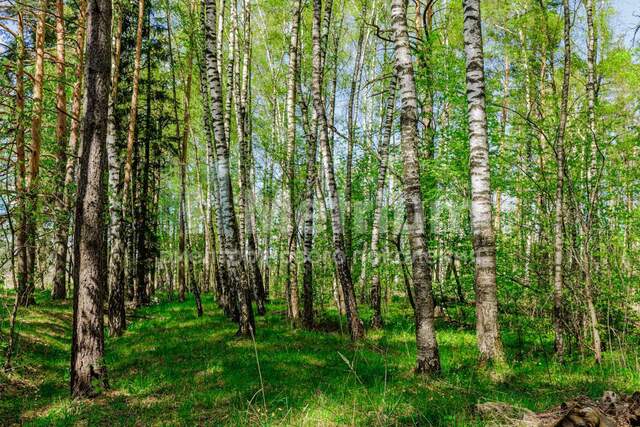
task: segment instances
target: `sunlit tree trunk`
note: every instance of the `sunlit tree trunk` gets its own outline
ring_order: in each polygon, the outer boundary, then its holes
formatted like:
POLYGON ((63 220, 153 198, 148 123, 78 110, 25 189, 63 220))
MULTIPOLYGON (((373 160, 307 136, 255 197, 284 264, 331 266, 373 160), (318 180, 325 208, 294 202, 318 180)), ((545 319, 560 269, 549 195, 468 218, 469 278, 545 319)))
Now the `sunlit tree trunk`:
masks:
MULTIPOLYGON (((192 85, 192 65, 193 61, 191 48, 195 45, 191 39, 191 44, 188 48, 186 62, 186 75, 184 93, 184 103, 183 132, 181 142, 180 159, 180 248, 184 258, 185 240, 188 244, 188 225, 186 197, 186 189, 187 185, 186 178, 186 168, 188 160, 188 146, 190 130, 191 87, 192 85)), ((203 312, 200 296, 200 291, 193 269, 192 253, 191 245, 187 245, 191 287, 195 299, 198 317, 202 316, 203 312)))
POLYGON ((353 181, 352 177, 353 171, 353 152, 356 136, 355 116, 357 115, 355 110, 356 98, 358 95, 364 58, 365 38, 365 34, 367 30, 367 25, 366 21, 368 1, 364 0, 360 14, 360 18, 365 21, 360 24, 356 48, 356 53, 347 108, 347 122, 348 138, 346 164, 345 193, 345 247, 348 260, 350 267, 352 262, 353 252, 352 244, 353 224, 353 194, 352 196, 353 181))
POLYGON ((16 86, 15 90, 16 96, 15 106, 16 120, 15 124, 16 128, 16 174, 17 210, 16 251, 16 283, 14 284, 19 295, 19 303, 27 291, 27 280, 28 276, 27 265, 26 224, 26 173, 25 150, 25 106, 24 65, 26 53, 24 34, 24 23, 22 10, 18 8, 17 13, 17 27, 16 46, 17 50, 16 67, 16 86))
POLYGON ((555 349, 558 359, 562 362, 564 355, 563 297, 564 277, 563 265, 564 251, 564 175, 565 169, 564 160, 564 141, 566 128, 571 68, 570 12, 568 0, 563 0, 564 26, 564 67, 558 130, 555 150, 557 166, 556 173, 555 214, 554 267, 554 292, 553 296, 554 306, 553 324, 555 335, 555 349))
POLYGON ((321 146, 324 173, 327 189, 327 204, 331 214, 334 251, 334 259, 339 282, 344 294, 347 319, 352 340, 358 340, 364 337, 364 327, 358 313, 351 275, 344 244, 343 224, 340 214, 340 207, 334 168, 332 150, 329 143, 326 115, 322 91, 321 34, 320 28, 321 0, 314 0, 314 14, 312 35, 313 43, 313 61, 312 88, 314 108, 317 116, 320 147, 321 146))
POLYGON ((356 98, 360 89, 360 80, 362 73, 362 68, 364 61, 365 37, 368 23, 366 22, 368 1, 366 0, 362 4, 362 9, 360 15, 361 22, 356 47, 356 55, 351 78, 351 89, 349 92, 349 99, 347 107, 347 129, 348 133, 347 150, 347 167, 344 188, 345 207, 344 222, 344 235, 345 247, 350 267, 353 255, 353 148, 355 144, 356 136, 355 116, 357 116, 355 109, 357 104, 356 98))
POLYGON ((207 77, 210 97, 210 112, 216 148, 218 185, 221 201, 222 233, 224 233, 224 250, 228 263, 228 269, 230 286, 236 294, 239 310, 239 335, 249 336, 254 333, 255 325, 251 300, 251 294, 248 284, 247 275, 241 251, 237 220, 236 220, 230 171, 229 152, 225 136, 221 82, 218 70, 216 50, 217 37, 215 0, 205 0, 206 13, 205 26, 206 46, 205 53, 207 77))
POLYGON ((38 192, 40 161, 42 141, 42 120, 44 111, 43 88, 45 71, 44 66, 44 50, 46 26, 46 19, 48 4, 48 0, 40 0, 38 7, 35 41, 35 61, 33 78, 32 101, 31 140, 29 163, 29 172, 26 178, 26 204, 23 227, 26 234, 26 271, 21 275, 26 278, 24 289, 20 289, 20 304, 24 306, 34 303, 36 251, 36 223, 38 203, 38 192))
POLYGON ((420 183, 420 169, 417 150, 417 107, 416 90, 407 27, 406 4, 404 0, 392 0, 391 15, 395 49, 395 67, 399 85, 401 105, 401 146, 403 165, 403 186, 413 267, 413 280, 415 292, 415 313, 417 354, 416 373, 436 373, 440 371, 440 360, 434 322, 434 304, 431 286, 431 272, 420 183))
POLYGON ((591 289, 592 285, 592 280, 593 257, 590 242, 593 236, 593 226, 597 213, 597 202, 599 195, 599 178, 597 168, 600 154, 598 145, 595 107, 596 103, 596 42, 593 18, 594 12, 594 0, 586 0, 587 24, 587 60, 588 78, 587 82, 588 114, 588 123, 590 142, 590 155, 587 178, 588 199, 587 214, 583 227, 582 258, 585 281, 585 293, 591 328, 596 363, 600 364, 602 360, 601 340, 598 328, 598 320, 591 289))
MULTIPOLYGON (((236 58, 236 53, 238 25, 236 3, 234 3, 229 6, 230 12, 230 26, 228 38, 228 49, 226 77, 226 87, 223 104, 224 110, 224 129, 226 137, 230 140, 231 136, 231 114, 232 110, 235 84, 236 58)), ((216 55, 219 62, 223 55, 221 42, 216 42, 216 55)), ((218 68, 222 69, 222 63, 218 63, 218 68)), ((218 41, 223 36, 218 35, 218 41)), ((221 80, 222 75, 219 73, 221 80)))
POLYGON ((107 149, 109 173, 109 185, 111 193, 110 208, 110 225, 109 229, 110 251, 108 271, 109 307, 109 332, 111 336, 120 336, 126 327, 125 296, 124 257, 125 253, 124 200, 122 191, 121 166, 121 160, 117 142, 115 108, 117 103, 123 18, 120 3, 116 2, 114 6, 117 17, 113 31, 115 31, 114 37, 111 72, 111 90, 108 109, 107 140, 107 149))
POLYGON ((305 196, 304 203, 305 205, 303 235, 303 326, 307 329, 312 329, 314 325, 313 300, 314 295, 313 276, 313 261, 312 257, 313 245, 314 209, 317 174, 317 133, 318 125, 317 116, 314 111, 312 126, 309 125, 308 114, 308 106, 304 99, 300 101, 303 126, 307 143, 307 155, 305 189, 305 196))
MULTIPOLYGON (((66 77, 65 56, 65 33, 64 10, 64 0, 56 0, 56 76, 57 80, 56 91, 56 106, 57 114, 56 123, 57 161, 56 169, 57 174, 56 179, 58 187, 64 189, 65 172, 67 160, 67 116, 65 82, 66 77)), ((65 197, 66 190, 56 196, 56 222, 55 249, 55 262, 53 282, 52 299, 64 299, 66 295, 66 247, 68 238, 66 225, 67 207, 65 203, 65 197)))
MULTIPOLYGON (((206 71, 204 65, 201 60, 199 74, 200 72, 200 90, 204 113, 203 118, 206 137, 207 149, 208 176, 210 191, 209 198, 213 197, 213 201, 215 204, 215 222, 220 242, 219 258, 213 261, 217 263, 216 272, 216 282, 217 302, 223 309, 226 315, 232 318, 236 318, 236 298, 231 296, 228 278, 227 263, 224 250, 225 246, 221 215, 221 203, 216 166, 214 140, 210 114, 210 106, 206 76, 206 71)), ((211 227, 213 227, 213 217, 211 220, 211 227)), ((204 15, 201 22, 204 26, 204 15)), ((215 238, 213 238, 213 244, 215 248, 215 238)))
MULTIPOLYGON (((500 140, 498 148, 500 151, 506 144, 508 118, 510 89, 510 73, 511 67, 508 55, 505 54, 504 64, 503 95, 500 122, 500 140)), ((499 236, 501 232, 502 196, 502 192, 500 188, 496 189, 495 219, 494 217, 495 231, 499 236)))
POLYGON ((294 323, 298 322, 300 315, 298 295, 296 254, 297 250, 297 235, 295 201, 295 163, 296 141, 296 113, 295 115, 297 92, 298 62, 298 37, 302 5, 300 0, 294 0, 289 50, 289 59, 287 81, 286 110, 287 123, 286 172, 287 191, 285 191, 285 203, 287 215, 287 227, 288 251, 285 284, 288 306, 288 314, 294 323))
POLYGON ((381 312, 380 260, 380 250, 379 246, 380 230, 380 225, 384 200, 384 193, 389 151, 389 145, 392 131, 395 106, 396 86, 396 79, 395 75, 391 79, 387 92, 387 97, 385 103, 385 114, 382 125, 382 138, 378 149, 379 153, 379 170, 377 180, 376 194, 374 201, 374 215, 372 229, 371 243, 372 265, 371 304, 373 310, 372 327, 377 328, 381 328, 383 323, 381 312))
POLYGON ((110 87, 111 17, 111 0, 89 0, 87 20, 87 51, 91 53, 87 58, 85 75, 86 85, 85 98, 93 101, 85 103, 82 130, 82 151, 80 160, 74 240, 74 288, 73 333, 71 360, 71 394, 75 397, 90 397, 106 386, 106 368, 104 362, 103 308, 103 294, 106 288, 106 248, 104 238, 106 227, 104 214, 106 197, 104 174, 106 170, 106 141, 110 87))
MULTIPOLYGON (((75 52, 76 62, 75 73, 75 80, 72 92, 71 121, 66 165, 65 169, 63 202, 67 212, 64 223, 58 233, 68 236, 71 213, 74 205, 73 196, 73 186, 75 179, 77 153, 79 148, 81 116, 82 112, 83 81, 84 77, 84 58, 86 27, 86 12, 87 4, 86 0, 82 0, 78 2, 78 27, 76 31, 75 52)), ((67 245, 65 243, 64 250, 64 254, 61 254, 60 261, 64 255, 66 270, 69 257, 67 245)))
POLYGON ((242 224, 244 232, 244 242, 243 247, 245 251, 248 277, 250 281, 250 287, 255 296, 258 314, 262 315, 266 312, 264 304, 264 291, 257 253, 257 249, 255 229, 255 211, 251 168, 252 163, 250 158, 252 139, 250 124, 250 98, 251 38, 251 20, 250 1, 244 3, 244 28, 243 59, 240 89, 240 97, 236 106, 237 131, 240 153, 240 203, 242 207, 244 224, 242 224))
POLYGON ((477 318, 476 330, 481 363, 499 361, 504 359, 498 324, 498 308, 496 291, 496 251, 492 217, 489 154, 485 100, 484 61, 480 7, 480 0, 464 0, 464 35, 466 63, 466 76, 470 154, 471 196, 470 218, 472 227, 475 264, 476 314, 477 318))

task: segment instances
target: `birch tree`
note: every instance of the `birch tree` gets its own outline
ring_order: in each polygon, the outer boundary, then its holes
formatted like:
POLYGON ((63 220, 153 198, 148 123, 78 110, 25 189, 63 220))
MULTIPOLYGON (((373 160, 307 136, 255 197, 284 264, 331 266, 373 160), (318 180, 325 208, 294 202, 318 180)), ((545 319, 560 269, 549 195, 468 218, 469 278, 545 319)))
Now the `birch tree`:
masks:
POLYGON ((485 99, 484 59, 481 23, 480 0, 465 0, 463 4, 464 14, 464 24, 463 33, 466 62, 466 77, 470 156, 471 196, 470 215, 472 228, 475 263, 476 319, 476 331, 481 363, 490 362, 502 362, 504 358, 498 324, 498 311, 496 289, 496 251, 495 234, 493 228, 488 138, 485 99))
POLYGON ((372 267, 373 273, 371 281, 371 304, 374 312, 372 322, 372 327, 377 328, 381 328, 383 323, 381 311, 380 259, 380 250, 379 246, 380 232, 380 225, 384 201, 384 197, 389 151, 389 145, 391 137, 395 107, 396 91, 396 76, 393 74, 387 89, 387 97, 385 103, 385 114, 383 118, 382 133, 379 149, 379 166, 374 203, 375 208, 372 227, 371 240, 372 267))
POLYGON ((229 152, 225 134, 221 83, 218 69, 216 49, 217 35, 216 4, 215 0, 205 0, 206 15, 205 20, 205 56, 210 105, 210 113, 215 141, 217 159, 216 164, 221 207, 222 231, 225 245, 223 249, 228 262, 228 268, 230 287, 235 293, 239 310, 239 327, 238 334, 244 336, 251 336, 255 330, 253 310, 251 303, 251 294, 248 284, 246 268, 243 260, 234 205, 229 163, 229 152))
POLYGON ((295 200, 295 176, 296 128, 296 116, 295 112, 297 95, 298 57, 298 37, 302 5, 300 0, 295 0, 293 6, 294 14, 292 20, 288 55, 289 59, 287 80, 286 113, 287 122, 286 170, 287 190, 285 194, 285 201, 288 214, 287 223, 288 251, 285 284, 285 290, 287 294, 288 306, 288 314, 294 323, 298 322, 300 315, 299 311, 296 261, 297 245, 296 213, 294 204, 295 200))
POLYGON ((395 52, 395 68, 398 81, 401 105, 401 145, 403 169, 403 193, 408 227, 413 269, 413 283, 415 291, 415 316, 417 352, 416 373, 438 373, 441 368, 434 321, 434 303, 432 291, 430 260, 420 184, 420 169, 417 150, 417 101, 412 58, 410 52, 407 24, 406 4, 404 0, 392 0, 391 9, 392 28, 395 52))
POLYGON ((314 0, 312 36, 313 44, 313 62, 312 85, 313 103, 318 122, 319 143, 322 154, 322 162, 327 193, 326 202, 330 211, 333 237, 334 260, 339 283, 344 293, 347 320, 352 340, 358 340, 364 337, 364 328, 358 312, 349 264, 345 250, 343 227, 333 161, 333 156, 329 142, 326 113, 322 91, 323 69, 321 47, 321 0, 314 0))

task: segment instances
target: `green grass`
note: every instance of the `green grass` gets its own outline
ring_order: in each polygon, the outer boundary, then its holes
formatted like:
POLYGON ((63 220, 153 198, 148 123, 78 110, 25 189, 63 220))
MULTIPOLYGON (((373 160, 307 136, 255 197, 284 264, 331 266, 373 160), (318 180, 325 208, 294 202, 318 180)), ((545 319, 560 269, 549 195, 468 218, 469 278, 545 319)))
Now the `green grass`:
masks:
MULTIPOLYGON (((267 316, 258 318, 255 349, 252 341, 235 338, 236 326, 225 319, 209 295, 204 297, 205 317, 197 319, 193 303, 162 302, 138 311, 124 336, 105 342, 110 389, 94 400, 72 401, 68 395, 71 304, 51 302, 45 294, 39 294, 39 305, 20 312, 18 353, 14 364, 16 369, 8 375, 0 374, 0 425, 22 424, 31 426, 70 425, 376 425, 482 425, 482 421, 474 416, 473 407, 477 402, 502 401, 540 411, 559 404, 562 400, 584 394, 595 397, 610 389, 626 392, 639 389, 640 381, 636 359, 627 355, 628 369, 622 368, 620 355, 607 353, 603 367, 597 367, 589 360, 574 360, 563 366, 554 363, 548 355, 549 337, 518 341, 513 333, 504 335, 511 368, 499 379, 476 366, 476 355, 474 332, 440 323, 438 332, 443 368, 443 374, 436 378, 416 378, 412 373, 415 351, 411 312, 403 305, 395 303, 387 314, 387 325, 383 331, 369 331, 365 342, 354 345, 341 333, 335 310, 322 320, 325 328, 334 332, 308 332, 291 328, 283 317, 284 306, 271 304, 267 316), (258 354, 263 390, 256 360, 256 348, 258 354)), ((364 318, 371 317, 365 309, 364 318)))

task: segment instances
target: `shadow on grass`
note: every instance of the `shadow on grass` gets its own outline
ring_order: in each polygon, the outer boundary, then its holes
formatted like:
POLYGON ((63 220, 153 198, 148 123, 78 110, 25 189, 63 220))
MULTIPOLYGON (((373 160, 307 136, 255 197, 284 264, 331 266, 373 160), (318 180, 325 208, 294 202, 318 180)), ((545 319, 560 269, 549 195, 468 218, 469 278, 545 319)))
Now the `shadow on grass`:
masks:
MULTIPOLYGON (((370 332, 365 342, 353 344, 340 332, 338 315, 333 311, 323 317, 323 328, 334 332, 294 330, 280 314, 284 308, 277 304, 270 305, 270 314, 257 318, 256 341, 234 338, 236 326, 225 319, 209 295, 204 297, 205 317, 197 318, 193 302, 165 302, 141 309, 124 336, 106 341, 106 361, 111 388, 92 401, 73 401, 69 399, 67 386, 71 320, 69 303, 42 304, 22 312, 21 339, 15 372, 2 379, 0 402, 0 424, 53 425, 290 425, 481 425, 471 409, 480 401, 506 401, 540 411, 578 394, 599 395, 606 389, 630 391, 639 385, 638 375, 609 365, 599 369, 583 361, 560 366, 538 355, 513 364, 507 379, 497 383, 484 371, 477 369, 474 332, 443 324, 438 328, 444 374, 435 378, 416 378, 412 372, 415 355, 412 315, 406 307, 392 306, 387 314, 387 324, 384 330, 370 332)), ((514 354, 511 340, 506 340, 508 354, 514 354)))

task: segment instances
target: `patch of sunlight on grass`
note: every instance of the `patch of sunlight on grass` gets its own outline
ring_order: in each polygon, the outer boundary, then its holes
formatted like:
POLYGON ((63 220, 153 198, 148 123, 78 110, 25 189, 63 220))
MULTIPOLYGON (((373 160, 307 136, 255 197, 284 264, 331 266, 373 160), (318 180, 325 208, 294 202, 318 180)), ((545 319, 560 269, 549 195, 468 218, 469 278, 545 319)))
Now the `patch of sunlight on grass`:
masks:
MULTIPOLYGON (((524 337, 525 348, 521 348, 513 334, 505 333, 505 348, 510 362, 501 379, 494 376, 490 370, 478 369, 474 330, 438 323, 438 334, 443 370, 442 375, 435 377, 416 377, 413 372, 416 351, 412 312, 406 303, 390 305, 384 330, 368 331, 367 339, 357 345, 350 342, 344 321, 332 307, 321 319, 322 324, 335 332, 307 331, 292 328, 282 313, 285 308, 280 302, 270 305, 268 315, 257 318, 256 342, 264 389, 261 385, 252 341, 235 337, 236 326, 222 315, 209 295, 204 296, 205 317, 197 318, 192 300, 165 302, 138 310, 124 335, 106 340, 106 360, 111 388, 93 401, 74 402, 68 396, 68 362, 70 346, 71 302, 52 302, 45 294, 37 296, 40 305, 22 311, 16 369, 10 376, 0 375, 0 425, 22 424, 34 426, 65 425, 327 425, 480 425, 473 412, 474 404, 484 401, 502 401, 540 411, 581 394, 597 396, 608 389, 629 393, 640 388, 637 356, 631 352, 606 352, 603 367, 577 356, 565 365, 558 365, 545 350, 551 348, 552 336, 524 337), (339 325, 341 320, 345 331, 341 335, 339 325)), ((367 322, 371 313, 364 307, 363 316, 367 322)))

